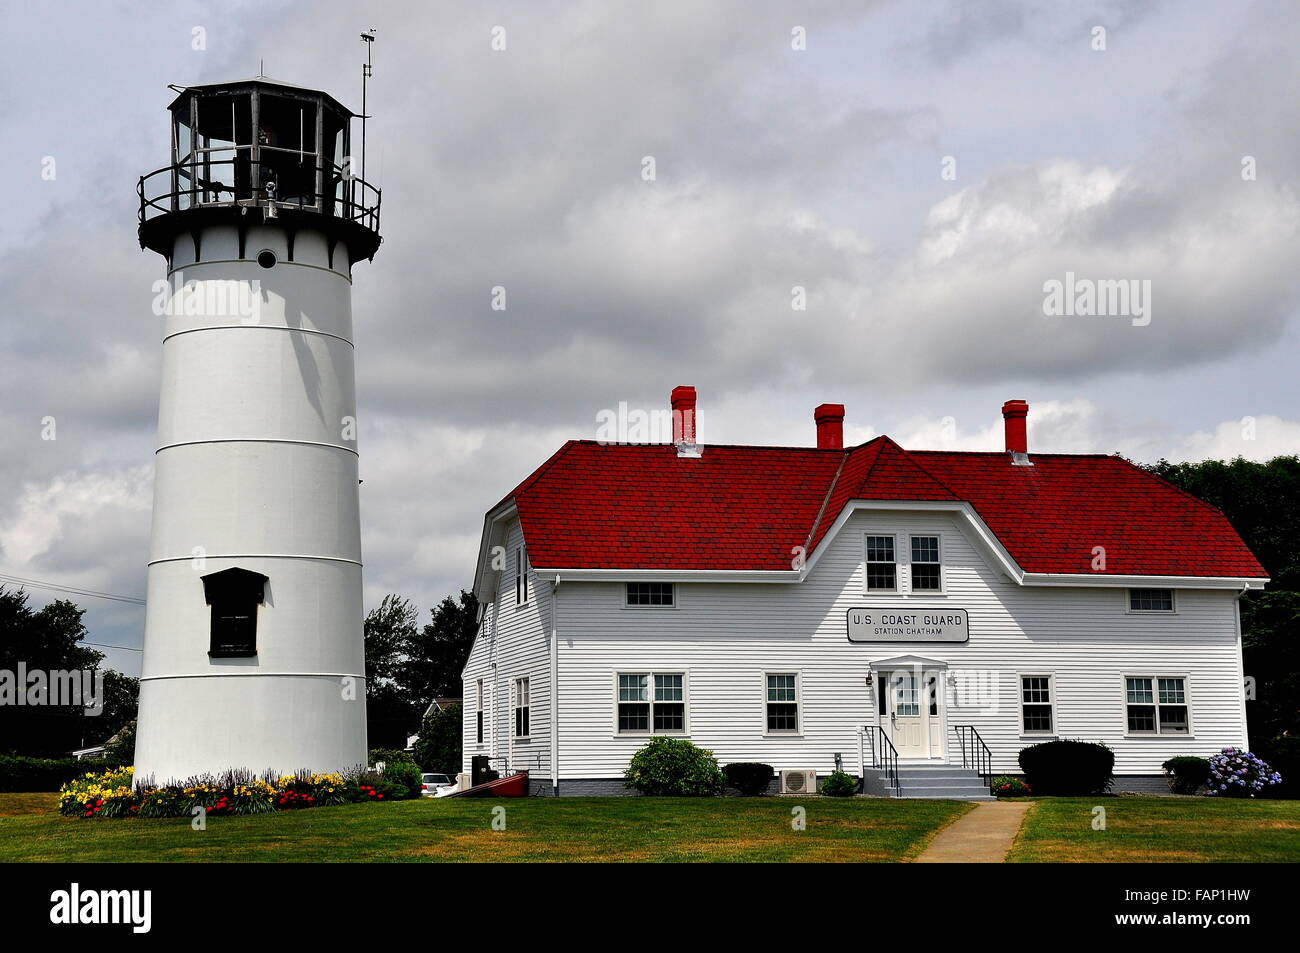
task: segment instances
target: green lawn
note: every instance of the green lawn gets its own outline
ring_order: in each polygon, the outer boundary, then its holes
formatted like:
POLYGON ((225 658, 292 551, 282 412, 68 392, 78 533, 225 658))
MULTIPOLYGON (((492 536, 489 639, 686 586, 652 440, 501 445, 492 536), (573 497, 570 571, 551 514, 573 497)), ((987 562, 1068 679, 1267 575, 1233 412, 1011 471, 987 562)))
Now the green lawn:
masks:
POLYGON ((245 817, 209 818, 206 832, 192 831, 189 819, 82 820, 54 814, 55 796, 46 794, 0 794, 0 862, 29 861, 113 862, 154 861, 417 861, 741 861, 888 862, 914 858, 938 830, 971 808, 962 802, 824 798, 672 799, 626 797, 542 799, 451 799, 354 805, 245 817), (506 831, 491 830, 492 807, 506 807, 506 831), (792 807, 806 808, 807 830, 791 830, 792 807))
POLYGON ((1023 823, 1008 862, 1131 862, 1154 863, 1201 862, 1300 862, 1300 801, 1133 797, 1043 799, 1037 802, 1023 823), (1093 807, 1104 806, 1106 830, 1092 830, 1093 807))

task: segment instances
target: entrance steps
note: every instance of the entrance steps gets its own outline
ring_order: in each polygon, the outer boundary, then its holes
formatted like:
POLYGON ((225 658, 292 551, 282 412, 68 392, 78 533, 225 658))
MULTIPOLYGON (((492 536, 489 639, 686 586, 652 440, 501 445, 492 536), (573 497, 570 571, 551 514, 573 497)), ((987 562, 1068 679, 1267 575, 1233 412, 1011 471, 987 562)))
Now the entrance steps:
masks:
POLYGON ((886 772, 881 769, 867 769, 868 773, 866 789, 868 793, 879 793, 906 799, 950 799, 972 801, 995 801, 981 775, 973 770, 947 764, 912 764, 900 763, 897 770, 899 786, 896 791, 890 786, 886 772))

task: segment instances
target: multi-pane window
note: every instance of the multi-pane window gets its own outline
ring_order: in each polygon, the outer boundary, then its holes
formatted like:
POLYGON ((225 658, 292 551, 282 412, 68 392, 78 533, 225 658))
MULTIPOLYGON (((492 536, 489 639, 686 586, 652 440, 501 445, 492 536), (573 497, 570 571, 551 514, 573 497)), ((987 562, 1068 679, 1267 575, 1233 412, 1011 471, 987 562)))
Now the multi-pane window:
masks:
POLYGON ((1129 611, 1173 612, 1173 593, 1171 589, 1159 588, 1161 589, 1129 589, 1129 611))
POLYGON ((632 607, 663 607, 668 608, 674 606, 674 588, 672 583, 652 582, 633 582, 626 585, 626 605, 632 607))
POLYGON ((619 733, 681 732, 685 730, 684 676, 680 673, 620 673, 617 677, 617 729, 619 733))
POLYGON ((912 536, 910 541, 911 549, 911 587, 913 591, 938 591, 942 590, 939 540, 939 536, 912 536))
POLYGON ((766 723, 768 732, 798 732, 798 681, 796 675, 791 673, 766 674, 766 723))
POLYGON ((484 702, 483 679, 478 679, 476 683, 476 743, 482 744, 484 740, 484 702))
POLYGON ((899 716, 920 716, 919 680, 916 674, 910 673, 902 673, 894 675, 894 713, 899 716))
POLYGON ((895 541, 893 536, 870 536, 866 536, 866 571, 868 591, 895 591, 897 568, 895 549, 895 541))
POLYGON ((528 737, 530 733, 530 720, 529 715, 530 693, 528 676, 512 680, 512 700, 514 736, 518 738, 528 737))
POLYGON ((1052 680, 1050 675, 1022 675, 1020 679, 1022 727, 1025 734, 1050 733, 1054 731, 1052 680))
POLYGON ((515 583, 516 605, 526 604, 528 600, 528 587, 526 567, 526 551, 521 547, 516 547, 515 554, 515 583))
POLYGON ((653 728, 655 732, 664 732, 683 731, 685 727, 685 705, 682 674, 653 674, 654 696, 652 715, 653 728))
POLYGON ((1125 678, 1127 731, 1132 734, 1187 734, 1189 730, 1188 709, 1184 677, 1161 677, 1137 676, 1125 678))

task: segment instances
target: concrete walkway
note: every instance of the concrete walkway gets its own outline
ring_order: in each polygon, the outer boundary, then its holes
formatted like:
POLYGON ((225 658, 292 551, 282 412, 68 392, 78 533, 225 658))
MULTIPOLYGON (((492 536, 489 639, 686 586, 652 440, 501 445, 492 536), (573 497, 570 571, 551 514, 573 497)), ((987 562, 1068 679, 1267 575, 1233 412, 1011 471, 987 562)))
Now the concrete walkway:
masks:
POLYGON ((1013 842, 1025 815, 1032 806, 1032 801, 1005 801, 976 803, 974 809, 940 832, 925 850, 916 858, 916 863, 1002 863, 1013 842))

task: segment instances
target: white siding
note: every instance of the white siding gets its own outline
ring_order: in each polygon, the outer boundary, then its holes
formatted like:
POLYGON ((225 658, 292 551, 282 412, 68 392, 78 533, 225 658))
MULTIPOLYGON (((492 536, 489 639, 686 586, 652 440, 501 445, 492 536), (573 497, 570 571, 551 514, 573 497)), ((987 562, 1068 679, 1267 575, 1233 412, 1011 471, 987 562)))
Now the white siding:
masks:
POLYGON ((527 603, 516 604, 515 573, 516 552, 525 544, 519 523, 515 520, 505 533, 506 569, 500 575, 500 589, 488 607, 463 672, 463 769, 468 772, 472 755, 483 754, 506 760, 492 762, 499 771, 503 764, 530 771, 530 781, 551 783, 550 736, 550 630, 551 586, 529 570, 527 603), (522 677, 529 678, 529 712, 530 732, 527 739, 518 739, 513 736, 512 680, 522 677), (474 696, 480 677, 484 688, 484 744, 476 743, 474 696))
MULTIPOLYGON (((714 751, 721 762, 760 761, 782 768, 832 769, 834 753, 841 752, 847 769, 858 770, 859 726, 876 723, 868 681, 871 661, 911 654, 944 661, 961 687, 979 672, 995 680, 994 705, 960 707, 962 691, 948 686, 947 746, 958 761, 952 725, 973 724, 994 752, 996 769, 1015 771, 1018 750, 1043 738, 1020 735, 1017 672, 1054 674, 1056 737, 1103 741, 1116 752, 1116 774, 1156 774, 1164 760, 1177 754, 1212 754, 1222 746, 1246 742, 1235 592, 1180 589, 1176 615, 1127 614, 1123 589, 1020 587, 986 562, 954 517, 945 514, 872 511, 855 513, 801 584, 678 584, 676 609, 625 609, 623 583, 563 583, 558 593, 560 778, 617 778, 645 737, 618 736, 614 722, 616 672, 686 672, 688 680, 688 737, 714 751), (909 533, 941 534, 946 594, 906 596, 864 593, 864 535, 898 533, 900 560, 906 562, 909 533), (847 642, 845 612, 852 606, 966 609, 971 633, 969 643, 854 644, 847 642), (1124 674, 1187 676, 1193 736, 1125 737, 1124 674), (763 672, 793 671, 801 674, 800 736, 764 736, 763 672)), ((541 652, 542 640, 526 633, 514 659, 541 652)), ((502 628, 503 643, 519 637, 502 628)))

